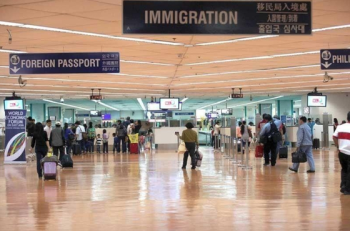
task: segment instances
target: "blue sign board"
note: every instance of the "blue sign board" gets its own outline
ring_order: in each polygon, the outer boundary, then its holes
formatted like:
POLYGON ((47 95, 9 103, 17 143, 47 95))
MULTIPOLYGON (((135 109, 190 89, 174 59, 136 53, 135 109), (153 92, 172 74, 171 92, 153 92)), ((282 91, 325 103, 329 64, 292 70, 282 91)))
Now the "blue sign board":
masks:
POLYGON ((304 35, 312 33, 311 12, 312 12, 311 1, 207 1, 161 1, 123 1, 123 34, 233 34, 292 35, 304 35))
POLYGON ((194 112, 175 112, 175 115, 178 116, 186 116, 186 115, 190 116, 194 116, 194 112))
POLYGON ((321 69, 323 70, 342 69, 350 69, 350 49, 328 49, 326 50, 322 50, 320 51, 321 65, 321 69))
POLYGON ((91 73, 120 73, 120 56, 118 52, 100 52, 98 53, 35 53, 13 54, 9 54, 10 74, 15 74, 19 75, 28 74, 68 74, 91 73))

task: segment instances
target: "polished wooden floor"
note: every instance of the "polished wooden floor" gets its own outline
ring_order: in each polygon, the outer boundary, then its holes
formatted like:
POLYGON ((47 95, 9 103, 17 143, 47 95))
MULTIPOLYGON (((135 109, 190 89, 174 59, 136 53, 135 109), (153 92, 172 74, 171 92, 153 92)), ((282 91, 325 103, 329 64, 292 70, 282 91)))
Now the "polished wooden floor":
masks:
POLYGON ((306 174, 307 166, 303 163, 298 174, 287 171, 290 160, 280 160, 276 167, 263 167, 261 159, 251 158, 252 170, 243 170, 232 164, 220 154, 208 149, 202 148, 204 159, 202 167, 194 171, 188 168, 185 172, 181 170, 182 155, 169 151, 138 155, 108 155, 98 154, 74 157, 74 169, 60 169, 58 181, 42 181, 37 178, 35 163, 31 162, 25 166, 0 165, 0 231, 21 230, 153 230, 157 231, 176 230, 257 230, 261 231, 280 230, 325 230, 329 231, 340 230, 350 230, 350 196, 344 196, 339 193, 340 171, 338 160, 333 151, 314 153, 317 170, 316 174, 306 174))

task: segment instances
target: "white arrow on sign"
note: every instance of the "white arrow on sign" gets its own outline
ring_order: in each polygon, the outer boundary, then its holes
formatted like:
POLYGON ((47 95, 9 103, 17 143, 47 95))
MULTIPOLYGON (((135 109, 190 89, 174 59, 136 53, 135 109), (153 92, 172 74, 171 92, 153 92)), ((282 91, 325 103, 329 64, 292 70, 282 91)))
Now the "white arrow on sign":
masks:
POLYGON ((15 73, 16 73, 22 68, 18 68, 15 66, 14 68, 10 68, 10 70, 11 70, 15 73))
POLYGON ((322 62, 322 65, 326 68, 328 68, 333 64, 331 63, 326 62, 324 65, 322 62))

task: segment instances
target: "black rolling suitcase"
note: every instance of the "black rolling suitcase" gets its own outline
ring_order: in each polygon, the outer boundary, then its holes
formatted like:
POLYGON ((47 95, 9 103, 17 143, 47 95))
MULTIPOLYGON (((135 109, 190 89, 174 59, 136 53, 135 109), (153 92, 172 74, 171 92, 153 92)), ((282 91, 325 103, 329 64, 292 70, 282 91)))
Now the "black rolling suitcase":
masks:
POLYGON ((281 147, 279 150, 279 157, 280 159, 284 158, 288 158, 288 148, 286 145, 285 147, 281 147))
POLYGON ((73 155, 81 155, 81 147, 79 143, 75 142, 72 144, 72 147, 73 155))
POLYGON ((320 149, 320 140, 318 139, 314 139, 313 142, 313 149, 320 149))

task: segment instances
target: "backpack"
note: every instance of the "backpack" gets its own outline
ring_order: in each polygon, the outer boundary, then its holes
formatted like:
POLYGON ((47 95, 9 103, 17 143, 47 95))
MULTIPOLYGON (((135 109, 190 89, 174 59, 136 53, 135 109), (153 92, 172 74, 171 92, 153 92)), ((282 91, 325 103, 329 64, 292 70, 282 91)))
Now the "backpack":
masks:
POLYGON ((270 131, 267 136, 269 140, 274 141, 272 142, 276 143, 280 141, 282 141, 282 136, 280 132, 279 132, 275 123, 274 122, 270 122, 270 131))
POLYGON ((89 128, 88 131, 88 138, 91 139, 95 139, 96 135, 95 129, 93 128, 89 128))
POLYGON ((82 136, 83 140, 87 140, 88 139, 88 135, 86 131, 84 133, 81 127, 81 125, 79 125, 78 129, 79 127, 81 134, 82 132, 82 136))
POLYGON ((282 124, 283 135, 287 134, 286 133, 286 128, 284 124, 282 124))

